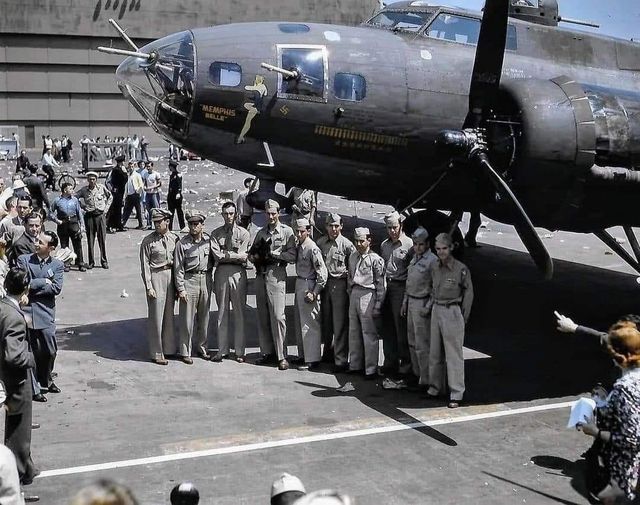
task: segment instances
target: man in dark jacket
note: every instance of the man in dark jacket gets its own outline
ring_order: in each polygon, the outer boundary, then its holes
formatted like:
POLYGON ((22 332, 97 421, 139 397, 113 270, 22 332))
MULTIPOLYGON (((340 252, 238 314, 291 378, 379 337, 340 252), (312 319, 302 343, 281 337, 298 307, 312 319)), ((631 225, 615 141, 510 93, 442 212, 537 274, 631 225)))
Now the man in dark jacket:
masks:
POLYGON ((40 209, 44 210, 48 213, 50 207, 46 189, 43 183, 37 175, 38 165, 30 164, 28 168, 30 174, 22 179, 25 184, 29 193, 32 198, 34 209, 40 209))
POLYGON ((57 344, 55 336, 55 298, 62 291, 63 281, 64 263, 51 256, 60 242, 56 233, 52 231, 43 231, 38 238, 35 253, 22 255, 18 259, 18 265, 28 272, 30 281, 29 288, 29 303, 32 313, 32 323, 30 327, 30 337, 36 361, 36 369, 37 379, 42 392, 59 393, 59 389, 52 380, 52 373, 57 353, 57 344))
POLYGON ((7 252, 7 258, 10 267, 16 266, 19 256, 36 252, 36 244, 42 228, 42 220, 39 214, 33 212, 25 218, 25 229, 23 234, 17 239, 13 241, 7 252))
POLYGON ((7 274, 4 285, 8 296, 0 300, 0 377, 5 385, 7 396, 5 404, 6 411, 4 444, 15 454, 20 481, 24 485, 30 484, 38 473, 31 458, 32 400, 31 371, 35 364, 34 356, 29 347, 27 336, 27 324, 19 303, 28 290, 29 282, 27 273, 20 269, 11 269, 7 274))
POLYGON ((16 173, 19 173, 24 171, 27 170, 30 164, 29 158, 28 158, 25 150, 22 150, 19 155, 16 162, 16 173))

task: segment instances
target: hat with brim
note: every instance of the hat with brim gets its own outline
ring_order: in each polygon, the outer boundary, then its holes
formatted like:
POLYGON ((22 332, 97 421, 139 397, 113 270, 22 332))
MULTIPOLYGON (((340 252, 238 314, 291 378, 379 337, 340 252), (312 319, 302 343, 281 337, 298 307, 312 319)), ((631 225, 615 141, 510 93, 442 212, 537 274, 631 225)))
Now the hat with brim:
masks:
POLYGON ((199 212, 191 212, 186 218, 187 222, 191 223, 194 222, 199 222, 204 223, 206 216, 203 214, 199 212))
POLYGON ((303 484, 299 478, 286 472, 282 474, 273 482, 271 492, 271 498, 272 498, 286 492, 297 491, 302 493, 306 493, 306 490, 303 484))
POLYGON ((158 208, 153 208, 151 212, 152 212, 152 221, 155 222, 161 221, 169 218, 173 215, 169 211, 164 209, 158 208))
POLYGON ((85 173, 85 177, 88 178, 92 176, 98 178, 99 176, 97 172, 93 171, 89 171, 85 173))

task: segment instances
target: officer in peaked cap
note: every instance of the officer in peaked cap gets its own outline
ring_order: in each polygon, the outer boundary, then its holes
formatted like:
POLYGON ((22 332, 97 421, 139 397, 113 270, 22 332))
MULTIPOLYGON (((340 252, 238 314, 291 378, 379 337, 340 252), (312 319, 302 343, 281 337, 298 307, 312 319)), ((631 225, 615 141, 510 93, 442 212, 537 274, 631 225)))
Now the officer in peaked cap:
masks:
POLYGON ((175 299, 175 288, 172 272, 176 243, 179 239, 177 235, 169 230, 170 211, 159 208, 153 208, 152 215, 155 231, 145 237, 140 245, 140 259, 142 279, 145 287, 148 312, 148 325, 147 329, 150 357, 153 362, 162 365, 168 365, 165 355, 172 355, 176 353, 176 345, 174 332, 173 319, 175 299))
POLYGON ((196 352, 201 359, 210 360, 210 355, 207 349, 210 298, 212 286, 213 257, 210 252, 210 236, 204 232, 205 215, 195 210, 187 216, 189 234, 178 240, 174 253, 174 262, 173 267, 175 283, 179 301, 179 330, 178 353, 185 364, 192 364, 192 343, 196 348, 196 352), (194 334, 194 324, 197 328, 194 334))

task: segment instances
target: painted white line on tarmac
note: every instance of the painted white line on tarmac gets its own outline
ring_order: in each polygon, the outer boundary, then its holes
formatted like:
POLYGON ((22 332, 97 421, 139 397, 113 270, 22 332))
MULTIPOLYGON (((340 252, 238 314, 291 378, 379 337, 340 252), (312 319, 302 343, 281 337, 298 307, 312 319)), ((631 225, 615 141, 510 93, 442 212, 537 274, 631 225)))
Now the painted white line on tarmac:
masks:
POLYGON ((44 471, 37 477, 38 479, 122 468, 155 464, 206 457, 240 453, 319 442, 388 433, 424 427, 430 427, 511 416, 567 408, 573 405, 574 401, 519 408, 479 414, 465 415, 457 417, 448 417, 422 422, 417 422, 405 424, 396 424, 373 428, 308 436, 281 440, 241 445, 205 450, 118 461, 44 471))

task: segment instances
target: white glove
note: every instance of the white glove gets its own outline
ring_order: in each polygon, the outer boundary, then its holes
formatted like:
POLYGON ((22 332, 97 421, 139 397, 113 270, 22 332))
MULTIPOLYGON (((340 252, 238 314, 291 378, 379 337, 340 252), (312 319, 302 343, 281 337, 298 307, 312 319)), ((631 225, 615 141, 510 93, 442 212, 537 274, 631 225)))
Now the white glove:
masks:
POLYGON ((569 318, 560 314, 556 311, 554 311, 554 314, 557 318, 557 330, 561 332, 568 333, 574 333, 577 329, 578 325, 569 318))

